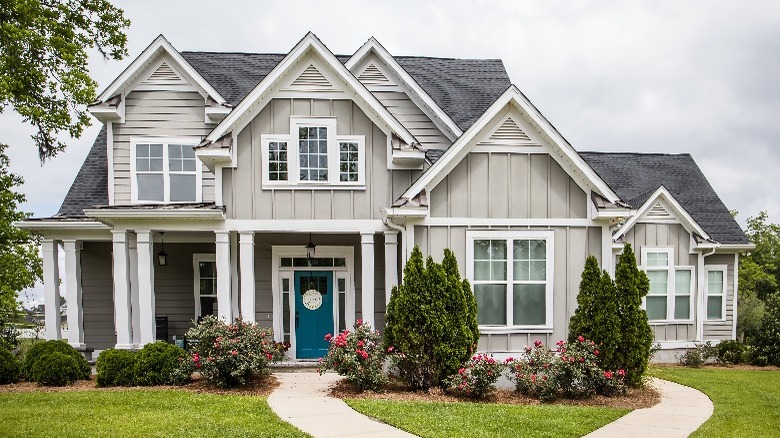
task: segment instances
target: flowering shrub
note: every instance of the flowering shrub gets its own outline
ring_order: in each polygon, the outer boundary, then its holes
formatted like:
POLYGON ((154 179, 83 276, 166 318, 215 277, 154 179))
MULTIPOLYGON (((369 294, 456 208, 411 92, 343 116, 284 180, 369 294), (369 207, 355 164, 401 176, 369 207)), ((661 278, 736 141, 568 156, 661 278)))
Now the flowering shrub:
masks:
POLYGON ((346 376, 349 381, 361 390, 378 390, 388 379, 382 369, 385 357, 378 331, 372 329, 370 324, 358 320, 353 327, 354 331, 345 330, 334 337, 329 334, 324 338, 330 343, 327 355, 320 362, 319 371, 320 375, 329 370, 335 370, 339 375, 346 376))
POLYGON ((625 371, 621 369, 615 372, 601 369, 598 364, 598 356, 600 352, 596 344, 580 336, 573 342, 558 341, 556 350, 551 350, 544 346, 541 341, 536 341, 534 347, 525 347, 526 357, 519 359, 508 358, 506 363, 510 371, 509 378, 515 382, 517 391, 527 395, 538 397, 545 402, 561 398, 586 398, 598 393, 610 396, 625 393, 625 371))
POLYGON ((460 395, 475 398, 483 398, 495 389, 495 385, 504 368, 504 364, 498 362, 491 356, 487 355, 477 354, 464 364, 455 375, 451 376, 445 380, 445 384, 452 391, 460 395))
POLYGON ((238 319, 230 324, 223 322, 212 316, 206 316, 198 325, 187 332, 186 336, 198 340, 193 346, 191 358, 196 370, 207 380, 219 387, 232 387, 245 384, 247 378, 254 374, 264 374, 269 372, 269 363, 280 358, 282 354, 273 339, 272 331, 255 324, 251 324, 238 319))

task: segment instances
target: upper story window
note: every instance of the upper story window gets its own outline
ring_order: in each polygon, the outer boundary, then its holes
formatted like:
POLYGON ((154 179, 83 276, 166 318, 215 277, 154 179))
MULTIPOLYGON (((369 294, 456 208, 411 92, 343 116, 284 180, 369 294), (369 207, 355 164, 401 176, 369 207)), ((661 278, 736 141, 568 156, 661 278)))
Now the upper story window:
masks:
POLYGON ((262 135, 262 164, 263 186, 285 188, 306 187, 365 186, 365 145, 364 136, 344 135, 337 135, 337 122, 335 118, 327 117, 291 117, 290 135, 262 135))
POLYGON ((147 202, 152 203, 201 202, 201 169, 193 149, 196 142, 190 139, 139 139, 132 142, 131 149, 131 184, 132 202, 147 202))
POLYGON ((478 323, 484 329, 550 329, 552 325, 553 261, 553 231, 477 231, 468 233, 467 268, 467 276, 472 283, 478 307, 478 323))
POLYGON ((693 266, 674 266, 674 248, 642 248, 642 268, 646 273, 650 282, 650 290, 644 301, 649 321, 691 320, 693 288, 693 266))

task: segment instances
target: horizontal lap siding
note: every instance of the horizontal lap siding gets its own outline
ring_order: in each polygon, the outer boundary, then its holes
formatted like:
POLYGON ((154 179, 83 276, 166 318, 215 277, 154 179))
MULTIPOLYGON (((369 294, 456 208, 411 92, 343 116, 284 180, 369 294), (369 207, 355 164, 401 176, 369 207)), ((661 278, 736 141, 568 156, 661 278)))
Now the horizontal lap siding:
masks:
POLYGON ((735 276, 734 267, 734 260, 735 258, 733 254, 717 254, 705 258, 705 265, 727 265, 726 304, 726 322, 709 322, 705 320, 704 325, 704 340, 720 340, 733 339, 734 309, 734 280, 735 276))
MULTIPOLYGON (((113 123, 114 138, 113 149, 114 173, 114 195, 116 204, 127 204, 131 202, 131 182, 130 149, 132 139, 140 137, 186 137, 203 138, 213 129, 214 125, 207 125, 204 120, 204 99, 199 93, 192 91, 134 91, 127 95, 125 105, 125 123, 113 123)), ((202 164, 202 185, 204 202, 213 202, 215 198, 215 188, 214 175, 202 164)))
POLYGON ((441 132, 430 118, 402 91, 374 91, 373 93, 395 118, 404 125, 425 149, 431 148, 438 149, 446 149, 451 143, 445 135, 441 132))
POLYGON ((392 204, 412 182, 413 172, 406 170, 390 172, 387 168, 387 140, 385 135, 351 100, 295 99, 273 99, 238 136, 237 152, 239 166, 226 174, 224 192, 228 217, 239 219, 378 219, 382 217, 381 209, 392 204), (350 190, 262 189, 262 134, 289 134, 290 116, 332 116, 337 118, 337 135, 363 135, 365 139, 366 167, 366 188, 350 190))
POLYGON ((110 243, 85 242, 80 257, 81 269, 83 323, 85 342, 88 347, 100 350, 114 347, 116 343, 114 316, 112 264, 112 247, 110 243))

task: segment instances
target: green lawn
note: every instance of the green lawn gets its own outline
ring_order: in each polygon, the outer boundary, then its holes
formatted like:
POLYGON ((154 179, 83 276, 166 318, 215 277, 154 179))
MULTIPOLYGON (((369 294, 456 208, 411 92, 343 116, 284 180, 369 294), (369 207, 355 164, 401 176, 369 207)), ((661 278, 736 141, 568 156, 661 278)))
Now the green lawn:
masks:
POLYGON ((748 437, 752 438, 778 436, 778 425, 780 425, 780 371, 755 371, 709 367, 698 369, 671 367, 652 367, 651 375, 698 389, 709 396, 715 407, 713 416, 690 436, 707 437, 713 436, 724 437, 748 437))
POLYGON ((0 393, 0 436, 9 437, 53 436, 64 437, 111 436, 204 437, 208 436, 255 437, 304 437, 309 436, 282 421, 270 410, 265 398, 246 396, 200 394, 176 390, 142 390, 135 389, 116 391, 81 391, 0 393))
POLYGON ((520 436, 537 437, 580 437, 626 414, 628 410, 622 409, 552 405, 514 405, 466 403, 412 402, 375 400, 349 399, 345 401, 357 411, 422 437, 516 437, 520 436))

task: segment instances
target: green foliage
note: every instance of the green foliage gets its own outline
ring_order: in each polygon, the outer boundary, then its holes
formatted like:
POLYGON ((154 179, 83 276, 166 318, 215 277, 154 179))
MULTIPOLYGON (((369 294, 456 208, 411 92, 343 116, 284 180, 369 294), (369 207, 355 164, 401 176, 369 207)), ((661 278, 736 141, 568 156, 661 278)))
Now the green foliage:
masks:
POLYGON ((712 346, 711 342, 707 342, 702 344, 697 344, 695 348, 689 349, 678 359, 678 363, 683 366, 698 368, 702 366, 710 359, 718 356, 718 348, 712 346))
POLYGON ((136 360, 137 354, 129 350, 115 349, 103 350, 96 361, 96 382, 98 387, 125 386, 132 386, 136 385, 135 376, 136 360))
POLYGON ((752 356, 757 359, 754 361, 760 365, 762 361, 770 365, 780 366, 780 294, 774 294, 767 299, 766 306, 766 310, 763 316, 758 330, 752 339, 752 345, 754 349, 752 356))
POLYGON ((50 340, 43 342, 39 342, 33 345, 27 353, 24 362, 23 371, 27 380, 36 381, 36 376, 34 370, 35 364, 43 357, 56 352, 72 357, 77 365, 78 372, 77 379, 89 379, 91 373, 91 369, 88 363, 81 353, 77 351, 65 341, 59 340, 50 340))
POLYGON ((596 343, 601 353, 598 359, 601 366, 606 369, 616 370, 623 366, 619 359, 618 352, 621 346, 622 335, 618 310, 618 301, 615 291, 615 285, 607 272, 600 270, 597 259, 592 256, 588 256, 581 278, 579 293, 577 297, 578 307, 570 319, 569 338, 569 344, 581 336, 596 343))
POLYGON ((31 374, 38 383, 45 386, 64 386, 69 385, 82 377, 82 373, 78 361, 73 357, 67 354, 55 351, 42 356, 32 365, 31 374))
POLYGON ((21 365, 15 356, 8 350, 0 346, 0 385, 18 382, 21 372, 21 365))
POLYGON ((621 337, 620 346, 616 351, 615 361, 618 366, 609 366, 610 369, 621 368, 626 371, 626 382, 633 387, 641 384, 643 375, 647 368, 653 340, 653 333, 648 321, 646 312, 642 307, 642 298, 649 293, 649 280, 645 273, 638 269, 635 255, 630 244, 626 244, 623 252, 616 266, 615 285, 615 293, 620 321, 620 329, 621 337))
MULTIPOLYGON (((737 338, 746 343, 750 343, 753 336, 758 333, 760 323, 765 311, 765 304, 762 300, 758 298, 755 290, 749 289, 744 290, 741 282, 739 286, 737 321, 737 338)), ((741 279, 743 274, 742 270, 744 265, 740 261, 740 270, 739 274, 741 279)))
POLYGON ((393 289, 388 309, 385 333, 385 348, 393 350, 392 361, 404 381, 414 390, 425 389, 442 385, 444 379, 453 374, 471 357, 479 338, 476 315, 476 301, 467 280, 461 279, 454 254, 446 248, 443 262, 439 265, 429 256, 424 265, 421 250, 415 247, 404 269, 403 283, 393 289))
POLYGON ((739 364, 744 362, 747 356, 747 352, 745 345, 736 340, 727 340, 725 341, 721 341, 717 346, 717 362, 721 364, 739 364))
POLYGON ((752 343, 752 338, 758 333, 765 306, 769 298, 778 293, 780 282, 780 225, 769 223, 768 212, 762 211, 757 216, 748 218, 746 234, 748 239, 757 247, 740 257, 737 326, 738 337, 748 343, 752 343))
POLYGON ((468 361, 459 369, 457 374, 451 376, 446 379, 446 386, 453 392, 462 396, 478 399, 482 399, 495 390, 497 380, 501 375, 506 367, 503 363, 497 361, 490 355, 477 354, 468 361))
POLYGON ((348 380, 360 390, 379 390, 383 384, 387 382, 387 377, 383 370, 384 361, 386 356, 384 348, 381 344, 379 332, 371 328, 370 324, 358 320, 353 327, 354 331, 346 330, 334 337, 329 334, 324 338, 330 342, 328 352, 321 362, 318 370, 321 375, 330 369, 336 371, 339 375, 346 376, 348 380))
POLYGON ((96 82, 89 77, 87 49, 95 47, 107 58, 121 59, 127 54, 125 30, 130 24, 123 16, 123 11, 113 6, 106 0, 13 0, 0 2, 0 106, 0 112, 10 106, 38 131, 33 137, 42 161, 65 148, 65 143, 57 139, 57 133, 66 130, 71 137, 78 137, 90 122, 85 106, 96 100, 96 82))
POLYGON ((177 371, 185 359, 189 363, 190 361, 186 352, 182 349, 176 346, 163 341, 159 341, 144 346, 137 354, 135 367, 136 383, 142 386, 167 385, 182 385, 188 383, 190 380, 189 376, 180 375, 177 371))

